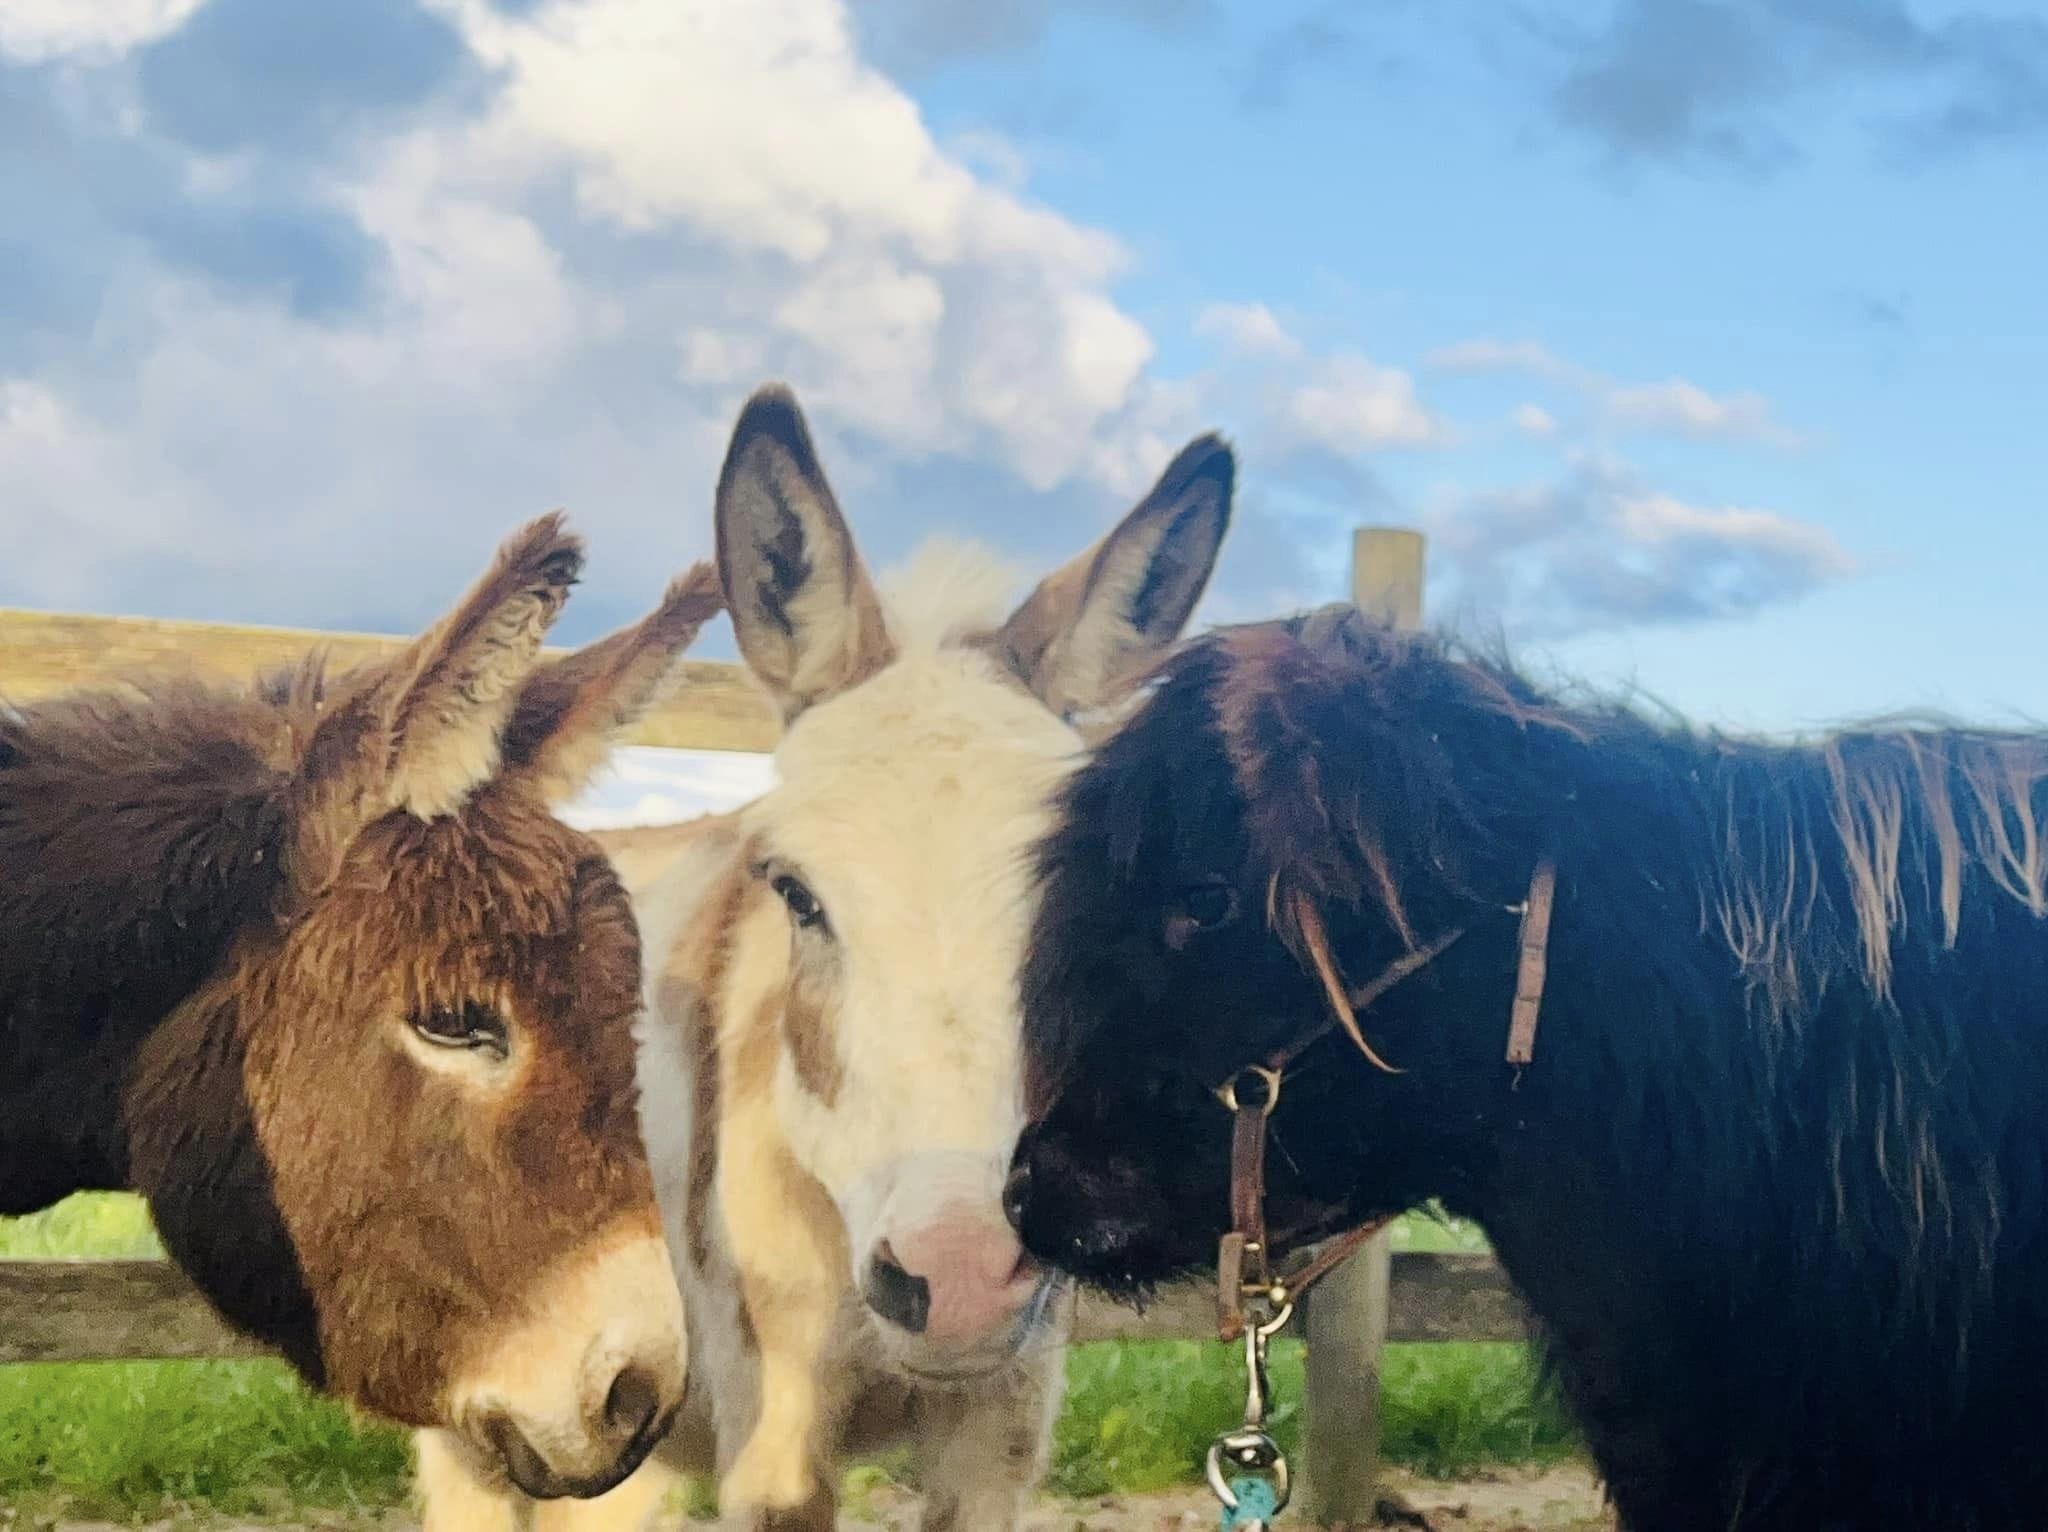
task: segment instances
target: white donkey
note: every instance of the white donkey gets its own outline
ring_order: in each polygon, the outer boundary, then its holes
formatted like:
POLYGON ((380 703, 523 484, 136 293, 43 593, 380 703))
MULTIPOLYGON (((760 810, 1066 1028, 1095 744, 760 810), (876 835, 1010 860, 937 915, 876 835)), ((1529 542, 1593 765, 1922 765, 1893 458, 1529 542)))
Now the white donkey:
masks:
MULTIPOLYGON (((763 389, 742 411, 717 488, 718 565, 743 657, 786 721, 772 790, 737 812, 634 838, 628 871, 645 942, 648 994, 639 1053, 642 1123, 690 1329, 689 1389, 682 1419, 656 1458, 672 1470, 715 1473, 729 1526, 828 1532, 844 1459, 906 1443, 914 1449, 928 1532, 1013 1529, 1041 1475, 1060 1397, 1071 1300, 1025 1258, 1004 1216, 1000 1193, 1023 1113, 1018 978, 1032 908, 1030 846, 1050 822, 1053 795, 1086 750, 1083 716, 1115 706, 1135 673, 1179 636, 1207 583, 1229 521, 1235 467, 1230 449, 1213 435, 1191 443, 1118 527, 1003 616, 1000 572, 984 557, 924 558, 886 606, 866 573, 789 393, 763 389)), ((644 1516, 661 1470, 654 1465, 606 1499, 548 1506, 545 1521, 612 1525, 644 1516)))

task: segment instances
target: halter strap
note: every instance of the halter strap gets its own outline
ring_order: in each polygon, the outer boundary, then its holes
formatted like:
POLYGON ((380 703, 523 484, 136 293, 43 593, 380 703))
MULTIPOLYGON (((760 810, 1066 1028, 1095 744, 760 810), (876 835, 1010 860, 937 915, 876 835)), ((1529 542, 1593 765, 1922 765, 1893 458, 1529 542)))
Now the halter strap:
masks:
POLYGON ((1536 1031, 1547 972, 1547 943, 1555 893, 1556 875, 1554 864, 1547 859, 1537 864, 1522 915, 1516 988, 1505 1060, 1519 1070, 1532 1062, 1536 1031))
MULTIPOLYGON (((1219 1335, 1229 1342, 1246 1333, 1248 1302, 1265 1311, 1260 1323, 1277 1328, 1305 1290, 1340 1265, 1394 1217, 1377 1218, 1324 1242, 1314 1255, 1283 1277, 1274 1273, 1265 1212, 1265 1161, 1269 1120, 1277 1105, 1286 1071, 1309 1049, 1339 1025, 1333 1017, 1257 1065, 1247 1066, 1215 1091, 1233 1118, 1229 1198, 1232 1229, 1220 1241, 1218 1260, 1219 1335)), ((1531 1062, 1547 971, 1547 946, 1556 885, 1555 864, 1546 857, 1535 866, 1526 900, 1516 909, 1521 917, 1516 978, 1505 1059, 1518 1073, 1531 1062)), ((1461 926, 1400 957, 1347 998, 1360 1011, 1436 959, 1466 933, 1461 926)))

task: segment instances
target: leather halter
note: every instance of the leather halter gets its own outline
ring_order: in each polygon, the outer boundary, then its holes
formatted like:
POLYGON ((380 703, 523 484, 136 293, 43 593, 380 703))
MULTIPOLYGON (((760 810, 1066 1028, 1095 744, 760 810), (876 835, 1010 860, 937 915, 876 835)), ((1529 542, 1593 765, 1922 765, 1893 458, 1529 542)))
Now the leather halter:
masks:
MULTIPOLYGON (((1283 1277, 1274 1272, 1265 1216, 1265 1156, 1269 1120, 1278 1102, 1285 1073, 1306 1051, 1338 1026, 1335 1016, 1258 1064, 1247 1066, 1215 1090, 1218 1098, 1233 1115, 1230 1190, 1231 1231, 1221 1238, 1218 1257, 1219 1335, 1230 1342, 1246 1334, 1248 1303, 1266 1311, 1257 1323, 1277 1329, 1304 1291, 1343 1262, 1398 1215, 1371 1220, 1325 1242, 1313 1256, 1283 1277), (1256 1084, 1255 1099, 1244 1087, 1256 1084)), ((1505 1059, 1517 1074, 1531 1062, 1547 969, 1547 944, 1556 884, 1555 866, 1547 857, 1536 865, 1521 913, 1517 974, 1505 1059)), ((1348 998, 1361 1012, 1399 982, 1426 967, 1466 933, 1461 926, 1398 959, 1348 998)))

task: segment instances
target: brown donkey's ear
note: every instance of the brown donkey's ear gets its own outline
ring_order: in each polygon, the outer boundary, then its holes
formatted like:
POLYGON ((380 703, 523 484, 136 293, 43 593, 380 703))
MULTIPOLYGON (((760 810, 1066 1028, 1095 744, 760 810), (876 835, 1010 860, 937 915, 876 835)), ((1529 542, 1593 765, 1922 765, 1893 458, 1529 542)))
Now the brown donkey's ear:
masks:
POLYGON ((894 654, 877 597, 818 461, 806 424, 790 391, 771 385, 752 395, 738 420, 719 479, 715 509, 718 568, 741 654, 789 723, 806 708, 856 684, 887 664, 894 654))
POLYGON ((714 566, 701 561, 671 583, 658 607, 641 621, 564 657, 543 664, 524 685, 504 738, 505 777, 529 784, 545 802, 559 802, 582 790, 605 760, 618 732, 633 723, 657 702, 676 673, 676 662, 724 602, 714 566))
POLYGON ((1149 494, 1100 542, 1043 580, 997 634, 993 649, 1048 707, 1065 715, 1106 705, 1136 670, 1179 637, 1206 587, 1230 522, 1235 473, 1234 452, 1220 437, 1210 433, 1192 441, 1173 459, 1149 494))
POLYGON ((583 565, 582 545, 553 513, 525 526, 501 547, 491 567, 455 608, 412 644, 353 685, 316 728, 301 762, 307 836, 334 852, 365 825, 395 809, 429 819, 454 812, 499 768, 501 735, 543 643, 583 565))

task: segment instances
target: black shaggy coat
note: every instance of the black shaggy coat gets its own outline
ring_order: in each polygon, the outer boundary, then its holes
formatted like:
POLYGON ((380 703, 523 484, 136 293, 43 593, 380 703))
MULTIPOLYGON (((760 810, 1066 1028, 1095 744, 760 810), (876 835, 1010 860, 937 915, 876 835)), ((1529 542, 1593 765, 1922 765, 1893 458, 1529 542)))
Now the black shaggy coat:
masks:
POLYGON ((2048 736, 1905 728, 1846 734, 1797 748, 1734 741, 1544 697, 1511 672, 1334 610, 1216 634, 1175 659, 1138 715, 1073 782, 1044 856, 1045 899, 1025 982, 1035 1121, 1019 1150, 1011 1209, 1032 1251, 1100 1286, 1125 1293, 1207 1266, 1226 1224, 1227 1118, 1210 1091, 1239 1068, 1318 1028, 1393 960, 1457 929, 1463 937, 1352 1020, 1383 1070, 1339 1028, 1303 1055, 1283 1086, 1267 1173, 1275 1241, 1298 1240, 1433 1199, 1480 1222, 1540 1326, 1549 1364, 1634 1532, 2048 1527, 2048 918, 2048 736), (1531 1067, 1504 1062, 1521 900, 1544 857, 1559 869, 1546 996, 1531 1067))

